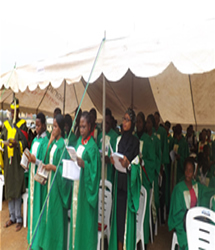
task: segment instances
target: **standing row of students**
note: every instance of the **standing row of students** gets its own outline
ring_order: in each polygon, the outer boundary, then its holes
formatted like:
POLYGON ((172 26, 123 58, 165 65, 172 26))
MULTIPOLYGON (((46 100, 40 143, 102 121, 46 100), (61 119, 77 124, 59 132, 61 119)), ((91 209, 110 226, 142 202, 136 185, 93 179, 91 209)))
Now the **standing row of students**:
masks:
MULTIPOLYGON (((29 159, 32 163, 29 169, 29 194, 28 241, 30 245, 33 241, 32 249, 66 249, 67 235, 68 209, 71 209, 70 236, 70 249, 73 249, 73 241, 75 249, 97 249, 98 213, 98 193, 101 174, 101 162, 99 150, 102 144, 102 135, 95 123, 96 117, 95 111, 81 113, 79 126, 80 136, 77 141, 69 138, 75 138, 72 131, 68 140, 70 145, 75 147, 78 156, 77 162, 81 169, 78 194, 77 219, 73 222, 73 197, 74 182, 62 177, 62 159, 70 159, 65 149, 64 133, 65 119, 59 114, 54 118, 53 129, 49 139, 45 134, 45 119, 42 113, 37 115, 36 126, 37 136, 33 142, 29 159), (47 183, 43 186, 32 179, 36 172, 40 159, 44 164, 44 168, 50 173, 47 183), (51 191, 42 215, 41 222, 37 221, 47 194, 51 188, 51 191), (75 232, 75 239, 73 239, 73 223, 76 223, 75 232), (52 185, 54 175, 55 179, 52 185), (56 177, 54 174, 57 170, 56 177)), ((111 112, 107 108, 106 115, 105 147, 106 155, 105 159, 106 165, 106 178, 113 184, 113 200, 109 249, 123 249, 125 230, 126 232, 126 249, 135 249, 136 241, 136 214, 138 210, 141 184, 145 187, 147 192, 147 200, 144 224, 144 240, 146 245, 149 241, 149 199, 151 191, 153 191, 155 209, 153 213, 154 223, 158 216, 159 208, 170 203, 170 176, 171 172, 169 155, 170 149, 170 138, 163 127, 159 126, 159 112, 147 117, 146 121, 143 113, 139 113, 136 118, 133 109, 128 109, 123 116, 122 129, 122 135, 118 135, 111 127, 111 112), (110 144, 114 151, 123 154, 124 158, 120 160, 122 165, 126 169, 125 173, 118 172, 114 167, 115 162, 111 156, 110 144), (163 197, 159 200, 159 191, 163 186, 163 197), (136 124, 136 134, 133 133, 136 124), (160 181, 166 177, 166 181, 160 181)), ((178 149, 185 146, 179 144, 182 137, 180 126, 176 126, 173 147, 178 144, 175 150, 177 165, 173 161, 172 170, 178 183, 185 156, 184 151, 178 149)))

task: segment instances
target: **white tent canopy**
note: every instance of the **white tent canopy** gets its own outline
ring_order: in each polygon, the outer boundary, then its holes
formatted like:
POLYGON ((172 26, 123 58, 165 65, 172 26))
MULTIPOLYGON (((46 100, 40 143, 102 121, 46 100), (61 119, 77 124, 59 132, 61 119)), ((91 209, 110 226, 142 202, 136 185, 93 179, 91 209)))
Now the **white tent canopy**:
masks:
MULTIPOLYGON (((129 106, 133 107, 136 112, 143 111, 145 115, 159 111, 163 120, 170 120, 172 124, 181 123, 185 127, 189 124, 197 124, 199 129, 204 127, 208 128, 215 129, 215 116, 211 115, 215 113, 215 107, 214 103, 215 97, 215 93, 214 89, 215 83, 215 70, 207 73, 188 75, 182 74, 175 68, 173 64, 170 64, 163 73, 154 77, 146 78, 136 77, 130 70, 119 80, 115 82, 106 79, 106 106, 111 109, 116 119, 121 123, 121 118, 124 112, 129 106)), ((21 111, 36 113, 41 111, 48 115, 52 115, 55 107, 59 107, 63 110, 64 104, 65 106, 65 113, 73 113, 80 103, 86 84, 83 78, 78 82, 71 84, 63 82, 58 88, 54 89, 50 83, 44 90, 38 87, 33 91, 29 91, 28 87, 23 93, 19 91, 16 95, 20 102, 21 111), (64 103, 64 92, 65 94, 65 104, 64 103)), ((86 95, 82 104, 82 110, 88 110, 94 106, 98 112, 98 118, 101 118, 102 108, 102 74, 94 83, 89 85, 86 95)), ((12 99, 12 90, 1 90, 1 109, 8 109, 12 99)))
MULTIPOLYGON (((125 109, 129 106, 133 106, 136 112, 141 110, 147 115, 159 109, 163 121, 169 119, 171 123, 196 124, 200 127, 204 126, 215 128, 214 108, 215 64, 215 20, 212 2, 208 1, 202 6, 195 1, 198 11, 188 12, 193 9, 193 5, 173 5, 171 0, 168 4, 169 12, 159 10, 160 4, 156 3, 157 8, 155 9, 156 21, 152 22, 153 19, 145 8, 145 16, 139 5, 135 6, 135 12, 131 12, 131 17, 127 22, 125 14, 123 21, 127 25, 130 20, 134 19, 134 26, 126 36, 122 36, 123 32, 114 36, 114 26, 107 28, 107 36, 91 79, 89 88, 83 104, 82 109, 89 109, 94 105, 101 114, 102 108, 102 94, 101 75, 104 74, 106 78, 107 97, 106 106, 111 108, 115 117, 120 120, 125 109), (179 10, 184 10, 181 14, 179 10)), ((51 114, 56 106, 63 108, 63 98, 65 89, 64 80, 68 83, 66 87, 65 106, 65 113, 72 113, 79 104, 99 46, 98 42, 97 45, 77 50, 63 56, 40 61, 16 68, 13 72, 4 73, 1 77, 0 87, 11 88, 19 99, 21 107, 27 111, 41 111, 51 114), (51 86, 57 90, 52 90, 51 86)), ((1 102, 3 107, 7 107, 7 98, 5 90, 1 102)), ((119 26, 116 22, 115 35, 119 26)), ((97 34, 96 29, 92 31, 92 35, 97 34)), ((103 25, 105 17, 100 21, 103 25)), ((154 6, 151 2, 151 11, 154 6)))

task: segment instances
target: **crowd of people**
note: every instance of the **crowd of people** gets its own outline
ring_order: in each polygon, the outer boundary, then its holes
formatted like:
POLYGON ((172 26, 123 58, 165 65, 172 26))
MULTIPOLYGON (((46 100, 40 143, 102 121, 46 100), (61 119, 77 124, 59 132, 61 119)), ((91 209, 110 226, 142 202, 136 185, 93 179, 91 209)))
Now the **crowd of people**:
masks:
MULTIPOLYGON (((32 249, 67 249, 67 240, 69 236, 69 249, 97 249, 98 221, 98 201, 99 185, 101 177, 101 162, 102 134, 101 127, 96 123, 97 117, 96 111, 93 107, 89 112, 76 108, 77 118, 72 132, 72 117, 68 114, 63 116, 59 107, 54 110, 53 130, 50 134, 46 129, 46 119, 43 113, 36 114, 36 135, 31 144, 28 143, 27 129, 25 121, 19 118, 19 102, 15 99, 11 104, 12 120, 5 121, 1 134, 2 148, 2 160, 4 164, 5 190, 5 197, 8 201, 10 217, 4 227, 9 227, 16 222, 16 232, 22 228, 21 203, 21 196, 25 190, 24 170, 20 165, 21 157, 26 147, 30 147, 27 184, 28 190, 28 231, 27 240, 32 249), (81 168, 79 181, 73 181, 63 177, 63 159, 73 160, 65 149, 65 144, 74 147, 77 154, 77 164, 81 168), (48 172, 48 178, 42 180, 35 178, 41 165, 43 170, 48 172), (75 188, 78 182, 78 188, 77 207, 74 206, 75 188), (68 236, 68 210, 72 211, 70 217, 70 231, 68 236)), ((209 208, 210 200, 214 196, 211 209, 215 210, 215 142, 211 138, 211 130, 202 129, 198 141, 191 124, 187 129, 186 135, 182 135, 182 126, 178 124, 172 128, 173 135, 170 134, 171 124, 168 120, 164 124, 160 124, 160 115, 158 111, 146 117, 141 111, 137 114, 130 108, 125 111, 120 128, 116 126, 116 122, 110 109, 106 108, 105 121, 105 177, 112 185, 112 208, 111 212, 109 248, 121 250, 126 244, 126 249, 136 249, 136 214, 138 210, 141 185, 146 189, 147 196, 145 217, 143 227, 145 250, 150 238, 149 221, 165 223, 165 212, 168 216, 169 231, 175 229, 180 249, 187 249, 185 221, 187 210, 195 206, 204 206, 209 208), (119 160, 125 171, 121 172, 114 167, 116 163, 111 152, 117 152, 123 155, 119 160), (150 207, 150 198, 151 194, 153 198, 150 207), (150 218, 150 210, 152 210, 152 218, 150 218)))

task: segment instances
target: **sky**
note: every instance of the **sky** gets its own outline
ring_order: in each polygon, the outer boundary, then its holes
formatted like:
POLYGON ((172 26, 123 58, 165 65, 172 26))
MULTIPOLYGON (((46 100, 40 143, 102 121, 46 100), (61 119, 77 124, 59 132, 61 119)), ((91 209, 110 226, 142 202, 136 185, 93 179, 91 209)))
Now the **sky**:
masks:
MULTIPOLYGON (((158 1, 152 0, 134 1, 108 0, 110 1, 99 0, 86 1, 63 0, 59 1, 41 0, 34 1, 30 0, 9 0, 5 1, 1 1, 0 8, 0 75, 5 72, 11 71, 15 65, 18 67, 41 60, 54 58, 88 46, 100 44, 105 32, 108 39, 114 39, 129 36, 138 30, 138 34, 157 39, 169 38, 172 33, 172 39, 183 30, 185 26, 190 25, 206 18, 214 18, 214 8, 213 1, 209 0, 201 1, 196 0, 184 1, 158 1), (169 33, 167 37, 165 33, 169 33)), ((181 40, 185 38, 181 37, 181 40)))

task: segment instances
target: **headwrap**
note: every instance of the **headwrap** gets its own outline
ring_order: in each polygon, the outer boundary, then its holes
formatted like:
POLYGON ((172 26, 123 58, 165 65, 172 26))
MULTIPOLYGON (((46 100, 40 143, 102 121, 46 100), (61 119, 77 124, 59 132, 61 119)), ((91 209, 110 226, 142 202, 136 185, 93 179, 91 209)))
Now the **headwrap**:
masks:
POLYGON ((134 130, 136 120, 136 116, 134 111, 132 111, 134 110, 130 108, 129 107, 125 113, 126 115, 126 112, 129 116, 131 120, 131 129, 130 129, 132 133, 134 130))

